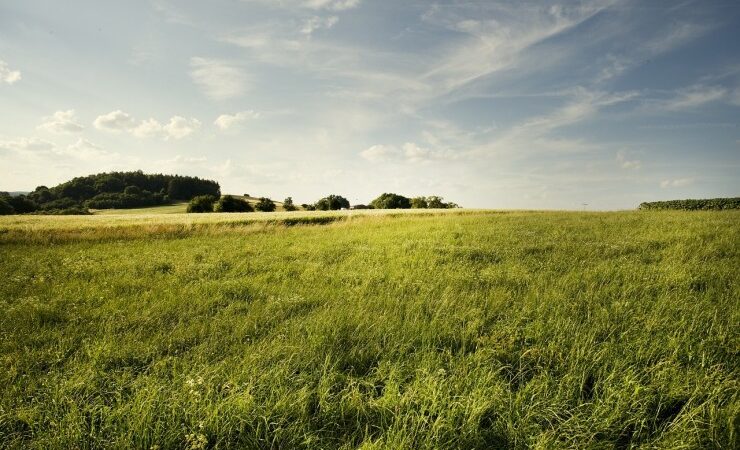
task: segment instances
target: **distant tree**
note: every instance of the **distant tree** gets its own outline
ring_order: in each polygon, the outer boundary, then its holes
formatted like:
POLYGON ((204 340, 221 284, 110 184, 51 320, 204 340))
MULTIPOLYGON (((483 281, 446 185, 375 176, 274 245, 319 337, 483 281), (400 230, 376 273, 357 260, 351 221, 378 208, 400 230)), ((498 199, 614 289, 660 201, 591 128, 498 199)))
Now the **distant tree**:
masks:
POLYGON ((428 196, 427 199, 428 208, 437 209, 448 208, 447 203, 443 202, 443 198, 438 196, 428 196))
POLYGON ((8 202, 6 197, 2 196, 0 196, 0 215, 10 215, 15 214, 15 210, 14 209, 8 202))
POLYGON ((339 195, 332 194, 328 196, 321 199, 315 203, 315 210, 337 210, 350 207, 349 201, 345 198, 339 195))
POLYGON ((256 210, 264 212, 271 212, 275 211, 276 207, 275 203, 270 199, 265 197, 261 197, 255 206, 256 210))
POLYGON ((21 214, 34 212, 38 209, 38 205, 33 201, 26 196, 22 195, 11 196, 5 192, 1 196, 2 196, 7 203, 13 208, 15 214, 21 214))
POLYGON ((301 205, 301 206, 304 210, 309 211, 313 211, 316 209, 314 205, 304 204, 306 203, 302 204, 301 205))
POLYGON ((411 204, 410 200, 406 197, 393 193, 384 193, 370 203, 375 209, 407 209, 411 208, 411 204))
POLYGON ((142 190, 140 187, 136 186, 126 186, 124 190, 124 194, 138 196, 142 194, 142 190))
POLYGON ((253 212, 254 208, 246 201, 242 199, 234 197, 230 195, 226 195, 217 201, 214 208, 214 212, 253 212))
POLYGON ((108 192, 112 193, 115 192, 122 192, 126 186, 123 181, 119 178, 115 176, 106 174, 106 175, 101 176, 95 180, 94 185, 95 190, 99 193, 103 193, 108 192))
POLYGON ((214 204, 215 198, 209 195, 204 195, 200 196, 197 196, 191 199, 187 207, 187 213, 204 213, 213 212, 214 208, 214 204))
POLYGON ((283 207, 285 211, 293 211, 297 210, 296 206, 295 206, 291 197, 287 197, 283 202, 283 207))
POLYGON ((424 197, 415 197, 410 200, 411 204, 411 208, 419 209, 423 209, 428 208, 428 203, 426 198, 424 197))
POLYGON ((249 197, 251 196, 247 193, 246 193, 242 195, 244 196, 243 197, 251 198, 249 197))
POLYGON ((28 194, 29 198, 38 204, 43 204, 55 200, 55 197, 48 187, 44 186, 38 186, 34 191, 28 194))
POLYGON ((351 209, 356 210, 362 210, 369 209, 373 209, 373 207, 368 205, 360 204, 354 204, 356 205, 352 205, 351 209))

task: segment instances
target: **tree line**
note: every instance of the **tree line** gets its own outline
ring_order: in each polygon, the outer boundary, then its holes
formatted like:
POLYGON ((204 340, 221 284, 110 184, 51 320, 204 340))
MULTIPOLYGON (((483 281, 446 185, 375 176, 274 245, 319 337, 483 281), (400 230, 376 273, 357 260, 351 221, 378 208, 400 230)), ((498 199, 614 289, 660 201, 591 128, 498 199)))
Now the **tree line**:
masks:
POLYGON ((47 214, 87 214, 89 209, 118 209, 144 207, 164 204, 176 201, 188 201, 199 195, 209 195, 220 197, 220 187, 218 182, 189 176, 156 174, 146 174, 140 171, 102 173, 79 177, 53 187, 39 186, 32 192, 25 195, 12 196, 6 193, 0 193, 0 214, 42 213, 47 214))
POLYGON ((719 210, 740 209, 740 196, 733 198, 696 199, 675 200, 650 202, 644 202, 639 205, 639 209, 644 210, 719 210))
MULTIPOLYGON (((436 209, 459 208, 457 204, 450 202, 444 202, 442 197, 434 196, 409 198, 395 193, 383 193, 367 205, 361 204, 351 206, 349 200, 340 195, 333 194, 320 199, 312 204, 301 204, 301 209, 309 211, 321 211, 351 209, 400 209, 423 208, 436 209)), ((276 202, 263 196, 253 205, 241 198, 230 195, 219 197, 209 195, 195 196, 188 205, 187 212, 192 213, 225 212, 251 212, 255 211, 272 212, 277 209, 276 202)), ((287 197, 282 203, 283 209, 288 212, 298 210, 291 197, 287 197)), ((250 197, 246 193, 243 197, 250 197)))

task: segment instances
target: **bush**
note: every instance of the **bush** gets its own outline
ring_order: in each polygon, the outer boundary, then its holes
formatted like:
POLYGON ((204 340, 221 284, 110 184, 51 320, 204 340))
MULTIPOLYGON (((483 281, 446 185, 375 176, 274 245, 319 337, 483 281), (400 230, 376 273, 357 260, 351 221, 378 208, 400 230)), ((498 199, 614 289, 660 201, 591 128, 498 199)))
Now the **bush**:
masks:
POLYGON ((226 195, 217 201, 214 208, 214 212, 253 212, 254 208, 246 201, 239 198, 234 197, 230 195, 226 195))
POLYGON ((22 195, 11 196, 5 192, 2 196, 7 203, 13 208, 15 214, 21 214, 28 213, 38 210, 38 205, 33 201, 26 196, 22 195))
POLYGON ((740 196, 733 198, 696 199, 649 202, 640 203, 639 209, 644 210, 721 210, 740 209, 740 196))
POLYGON ((187 213, 204 213, 213 212, 215 199, 212 195, 203 195, 201 196, 197 196, 191 199, 187 207, 187 213))
POLYGON ((411 204, 410 200, 406 197, 393 193, 384 193, 370 203, 375 209, 407 209, 411 208, 411 204))
POLYGON ((315 210, 337 210, 350 207, 349 201, 345 198, 341 196, 337 195, 330 195, 326 197, 319 200, 315 205, 315 210))
POLYGON ((306 203, 302 204, 301 205, 301 206, 304 210, 309 211, 313 211, 316 209, 314 205, 304 204, 306 203))
POLYGON ((361 204, 355 204, 357 205, 353 205, 351 209, 357 210, 374 209, 372 206, 361 204))
POLYGON ((275 203, 271 200, 269 198, 261 197, 255 206, 255 209, 262 212, 271 212, 275 211, 276 207, 275 203))
POLYGON ((291 197, 287 197, 283 202, 283 207, 285 211, 293 211, 297 210, 296 206, 295 206, 291 197))
POLYGON ((5 197, 0 197, 0 215, 10 215, 15 214, 15 212, 14 208, 10 204, 5 197))

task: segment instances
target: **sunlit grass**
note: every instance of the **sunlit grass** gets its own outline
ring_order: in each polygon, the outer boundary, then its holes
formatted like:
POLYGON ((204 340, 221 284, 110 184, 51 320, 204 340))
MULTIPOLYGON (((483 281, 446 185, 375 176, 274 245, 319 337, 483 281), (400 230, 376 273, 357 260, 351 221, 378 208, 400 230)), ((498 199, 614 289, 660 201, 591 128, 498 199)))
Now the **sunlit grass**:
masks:
POLYGON ((386 215, 374 212, 172 215, 145 216, 15 217, 0 219, 0 264, 4 281, 0 297, 0 446, 15 448, 443 448, 737 448, 740 298, 740 212, 507 213, 456 211, 386 215))

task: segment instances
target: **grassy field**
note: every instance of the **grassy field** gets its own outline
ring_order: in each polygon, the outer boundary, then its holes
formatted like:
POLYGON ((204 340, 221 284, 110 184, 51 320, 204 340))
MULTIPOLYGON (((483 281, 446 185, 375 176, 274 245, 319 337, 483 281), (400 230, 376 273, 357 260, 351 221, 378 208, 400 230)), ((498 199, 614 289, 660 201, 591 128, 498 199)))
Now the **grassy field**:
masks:
POLYGON ((461 211, 404 214, 336 213, 106 215, 75 217, 9 216, 0 220, 0 448, 360 448, 364 449, 501 448, 737 448, 740 419, 740 212, 645 212, 590 213, 461 211))

